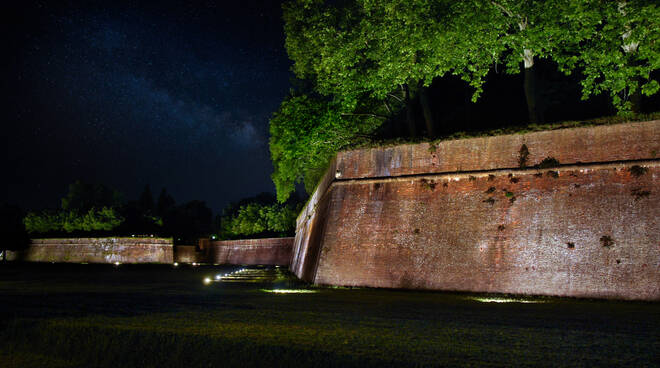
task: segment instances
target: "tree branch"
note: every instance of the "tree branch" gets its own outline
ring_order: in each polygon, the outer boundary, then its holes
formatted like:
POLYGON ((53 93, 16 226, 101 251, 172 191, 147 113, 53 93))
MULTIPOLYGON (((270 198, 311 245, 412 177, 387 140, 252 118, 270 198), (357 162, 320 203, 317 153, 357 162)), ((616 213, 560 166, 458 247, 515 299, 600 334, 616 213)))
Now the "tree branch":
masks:
POLYGON ((515 15, 509 10, 502 5, 495 1, 493 1, 491 0, 491 4, 492 4, 501 10, 510 17, 519 17, 515 15))
POLYGON ((384 119, 388 119, 389 117, 381 115, 370 113, 357 113, 359 114, 353 113, 342 113, 339 115, 344 116, 367 116, 371 117, 384 119))
POLYGON ((387 94, 387 95, 394 98, 400 102, 400 103, 404 103, 404 101, 402 99, 395 95, 390 93, 387 94))

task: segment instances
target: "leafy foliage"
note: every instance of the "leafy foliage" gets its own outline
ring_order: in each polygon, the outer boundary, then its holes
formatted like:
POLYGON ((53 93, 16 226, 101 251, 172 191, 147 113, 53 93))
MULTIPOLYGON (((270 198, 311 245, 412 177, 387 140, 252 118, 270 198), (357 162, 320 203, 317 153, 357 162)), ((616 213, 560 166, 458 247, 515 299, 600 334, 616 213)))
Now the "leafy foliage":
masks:
POLYGON ((346 96, 352 97, 367 94, 381 101, 404 84, 415 86, 420 82, 428 86, 434 78, 442 76, 449 72, 459 75, 479 87, 493 60, 489 49, 480 42, 496 38, 498 31, 488 24, 481 22, 470 22, 471 31, 480 33, 464 35, 467 17, 459 17, 458 12, 468 12, 459 2, 418 0, 394 0, 384 1, 362 0, 342 2, 340 7, 336 3, 317 0, 296 0, 284 5, 284 14, 287 52, 294 63, 294 71, 299 78, 313 78, 317 83, 318 91, 325 95, 346 96))
POLYGON ((274 170, 272 177, 276 187, 278 201, 283 202, 294 192, 296 183, 304 182, 307 192, 311 193, 337 150, 359 139, 372 132, 379 124, 371 119, 362 119, 358 116, 343 116, 337 103, 328 102, 321 99, 302 95, 287 98, 270 120, 270 149, 274 170))
POLYGON ((86 212, 70 211, 51 212, 45 211, 39 214, 33 213, 28 213, 24 220, 23 219, 27 233, 38 233, 42 234, 63 231, 69 233, 79 231, 83 231, 87 232, 94 231, 109 231, 114 229, 122 223, 123 219, 114 208, 103 207, 99 209, 92 208, 86 212))
POLYGON ((295 222, 301 207, 290 204, 285 205, 277 204, 270 205, 257 203, 250 203, 241 206, 234 214, 222 218, 221 231, 221 238, 229 239, 259 235, 263 235, 276 234, 282 236, 290 235, 295 229, 295 222))
POLYGON ((660 86, 656 80, 651 79, 651 72, 660 69, 660 8, 655 1, 636 0, 628 1, 607 1, 583 0, 579 15, 590 20, 591 33, 586 41, 580 45, 574 60, 583 70, 584 78, 582 82, 583 90, 583 99, 605 92, 610 94, 613 103, 623 114, 639 109, 635 105, 634 96, 652 95, 658 92, 660 86))
POLYGON ((359 145, 365 135, 373 134, 383 121, 397 119, 405 107, 410 136, 416 136, 414 99, 418 98, 426 123, 427 135, 434 137, 434 123, 430 105, 438 105, 441 101, 429 101, 425 88, 441 78, 451 75, 459 76, 474 89, 472 101, 477 101, 488 73, 502 63, 507 73, 516 74, 524 70, 524 89, 530 123, 540 123, 546 105, 538 88, 533 67, 539 59, 552 60, 566 75, 578 70, 584 99, 605 92, 611 95, 612 101, 621 113, 638 109, 634 96, 657 94, 660 86, 650 75, 660 67, 660 11, 656 2, 645 0, 608 1, 592 0, 550 0, 546 1, 482 0, 453 1, 447 0, 354 0, 336 1, 314 0, 290 0, 284 4, 285 44, 296 76, 312 84, 314 92, 287 97, 271 120, 271 154, 275 170, 272 177, 277 190, 278 200, 284 201, 294 189, 296 183, 303 182, 308 192, 312 190, 335 152, 343 147, 359 145))

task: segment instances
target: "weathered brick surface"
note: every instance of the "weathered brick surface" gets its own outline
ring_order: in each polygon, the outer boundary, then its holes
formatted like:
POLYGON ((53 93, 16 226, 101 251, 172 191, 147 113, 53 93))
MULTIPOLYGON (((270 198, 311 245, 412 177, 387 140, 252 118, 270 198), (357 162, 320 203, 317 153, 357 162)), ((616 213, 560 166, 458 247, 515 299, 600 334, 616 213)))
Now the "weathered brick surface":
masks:
POLYGON ((208 261, 207 256, 204 252, 197 250, 197 246, 191 245, 175 245, 174 248, 174 261, 178 263, 185 263, 189 264, 194 263, 205 263, 208 261))
MULTIPOLYGON (((456 150, 479 161, 468 168, 482 172, 431 174, 414 171, 419 176, 337 181, 326 186, 325 192, 315 194, 317 200, 299 220, 294 253, 299 255, 297 267, 291 269, 301 278, 321 284, 509 293, 653 300, 660 300, 660 161, 650 157, 658 142, 660 121, 646 123, 544 132, 550 143, 539 140, 539 133, 532 133, 536 138, 520 136, 533 156, 535 147, 556 145, 553 153, 541 153, 538 158, 553 156, 563 163, 580 161, 585 164, 542 170, 501 169, 516 166, 520 141, 514 141, 511 147, 498 147, 497 152, 514 152, 515 157, 480 161, 484 155, 468 146, 456 150), (638 176, 631 174, 634 165, 642 165, 647 170, 638 176), (609 141, 609 149, 619 155, 610 155, 599 145, 609 141), (574 145, 562 144, 564 138, 574 145), (646 160, 641 163, 628 160, 646 160)), ((359 175, 379 177, 393 161, 372 159, 373 169, 358 171, 359 175)), ((492 137, 493 142, 477 145, 480 150, 502 144, 501 137, 492 137)), ((429 155, 428 146, 411 150, 429 155)), ((469 145, 473 140, 460 140, 451 144, 469 145)), ((337 160, 339 169, 343 157, 351 156, 340 153, 337 160)), ((368 167, 362 160, 357 167, 368 167)), ((403 176, 411 171, 397 171, 403 176)))
POLYGON ((290 264, 292 247, 294 237, 284 238, 252 239, 225 241, 210 241, 211 249, 210 255, 212 263, 219 264, 252 265, 276 265, 287 266, 290 264))
POLYGON ((529 153, 526 165, 531 166, 539 163, 547 157, 553 157, 563 164, 605 162, 660 158, 660 120, 655 121, 546 131, 524 134, 518 134, 445 141, 438 143, 433 151, 428 143, 404 145, 377 149, 368 149, 340 152, 337 156, 336 170, 341 174, 341 179, 400 176, 404 175, 485 170, 519 167, 519 153, 523 143, 527 146, 529 153))
POLYGON ((80 238, 58 239, 34 239, 25 251, 14 253, 12 259, 34 262, 109 263, 173 263, 172 239, 154 238, 130 238, 80 238))

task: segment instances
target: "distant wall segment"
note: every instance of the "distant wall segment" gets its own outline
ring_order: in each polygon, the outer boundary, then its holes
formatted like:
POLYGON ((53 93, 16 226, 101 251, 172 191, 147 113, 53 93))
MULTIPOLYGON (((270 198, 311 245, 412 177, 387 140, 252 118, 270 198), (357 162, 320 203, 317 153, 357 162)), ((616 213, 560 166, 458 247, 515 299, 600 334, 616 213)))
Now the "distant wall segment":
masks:
POLYGON ((211 263, 218 264, 253 265, 270 265, 289 266, 291 258, 291 253, 294 237, 288 237, 286 238, 248 239, 241 240, 219 241, 211 241, 210 244, 211 263))
POLYGON ((18 260, 34 262, 104 263, 173 263, 173 246, 172 239, 131 237, 129 238, 109 237, 107 238, 74 238, 52 239, 33 239, 30 244, 25 250, 17 252, 9 252, 10 260, 18 260))
POLYGON ((435 145, 421 144, 340 152, 298 219, 291 268, 301 279, 320 284, 608 298, 660 300, 660 121, 645 122, 559 130, 441 142, 435 145), (533 168, 548 157, 559 163, 557 167, 533 168))

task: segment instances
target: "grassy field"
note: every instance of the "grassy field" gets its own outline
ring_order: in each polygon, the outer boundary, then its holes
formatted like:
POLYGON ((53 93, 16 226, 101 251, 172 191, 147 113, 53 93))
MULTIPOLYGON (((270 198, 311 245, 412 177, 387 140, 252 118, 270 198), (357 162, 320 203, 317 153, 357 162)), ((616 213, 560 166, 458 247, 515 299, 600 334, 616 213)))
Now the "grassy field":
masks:
POLYGON ((158 367, 287 366, 291 367, 444 366, 660 366, 660 303, 621 302, 548 298, 519 298, 503 296, 362 289, 309 288, 284 279, 261 283, 203 283, 204 278, 226 273, 236 269, 217 267, 134 266, 38 264, 0 264, 0 367, 158 367), (273 293, 268 290, 284 288, 297 290, 302 287, 310 293, 273 293))

